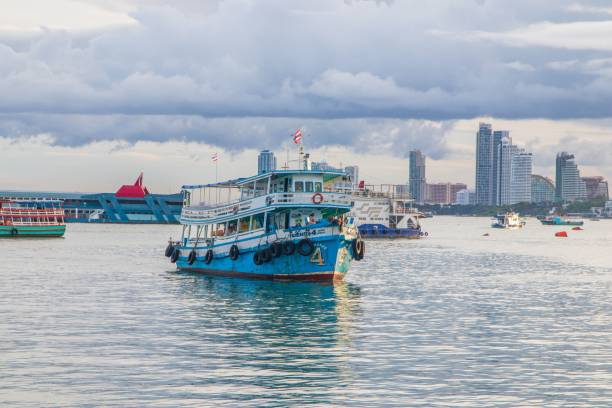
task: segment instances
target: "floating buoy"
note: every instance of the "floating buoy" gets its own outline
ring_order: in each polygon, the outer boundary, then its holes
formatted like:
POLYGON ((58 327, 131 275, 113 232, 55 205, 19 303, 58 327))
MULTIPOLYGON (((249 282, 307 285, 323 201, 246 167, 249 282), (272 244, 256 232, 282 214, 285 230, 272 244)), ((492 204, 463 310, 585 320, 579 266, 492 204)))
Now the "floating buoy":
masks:
POLYGON ((580 231, 584 229, 578 226, 575 227, 573 227, 572 230, 576 231, 580 231))
POLYGON ((568 235, 566 231, 555 232, 555 237, 568 237, 568 235))

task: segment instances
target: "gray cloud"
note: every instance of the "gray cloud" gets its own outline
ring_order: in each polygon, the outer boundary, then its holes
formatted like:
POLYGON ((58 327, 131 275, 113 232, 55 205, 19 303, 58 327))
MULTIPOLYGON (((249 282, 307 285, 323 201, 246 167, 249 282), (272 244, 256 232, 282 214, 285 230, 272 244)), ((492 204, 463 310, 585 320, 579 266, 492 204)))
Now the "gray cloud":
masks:
POLYGON ((570 1, 518 0, 510 3, 504 0, 384 1, 345 1, 315 0, 248 2, 237 0, 214 1, 110 0, 94 4, 129 13, 136 24, 86 32, 47 30, 34 34, 0 33, 0 136, 52 133, 57 143, 76 145, 99 139, 164 140, 175 138, 198 140, 231 148, 268 146, 302 123, 312 128, 313 144, 345 144, 357 149, 373 139, 384 150, 402 155, 408 147, 421 147, 437 158, 445 155, 446 120, 484 116, 507 118, 599 118, 612 116, 612 87, 609 48, 602 47, 610 16, 588 12, 606 5, 604 1, 570 1), (559 47, 552 35, 569 26, 583 32, 603 26, 566 48, 559 47))

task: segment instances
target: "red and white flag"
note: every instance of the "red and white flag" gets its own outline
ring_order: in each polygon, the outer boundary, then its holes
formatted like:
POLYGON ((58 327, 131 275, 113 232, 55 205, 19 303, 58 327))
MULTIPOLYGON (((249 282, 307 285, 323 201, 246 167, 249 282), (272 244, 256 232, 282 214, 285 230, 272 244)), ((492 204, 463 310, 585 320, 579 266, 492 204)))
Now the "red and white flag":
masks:
POLYGON ((219 154, 216 152, 214 153, 213 153, 211 157, 213 162, 217 162, 219 158, 219 154))
POLYGON ((302 133, 301 129, 298 129, 293 135, 293 143, 296 144, 301 144, 302 138, 302 133))

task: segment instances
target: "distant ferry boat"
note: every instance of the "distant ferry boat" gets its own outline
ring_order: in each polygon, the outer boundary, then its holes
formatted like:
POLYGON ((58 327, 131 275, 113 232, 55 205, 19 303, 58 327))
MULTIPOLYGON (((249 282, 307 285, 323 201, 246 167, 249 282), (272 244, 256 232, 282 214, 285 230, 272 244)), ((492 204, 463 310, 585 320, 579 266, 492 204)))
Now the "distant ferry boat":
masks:
POLYGON ((400 192, 392 184, 376 188, 372 187, 358 189, 352 193, 354 204, 351 214, 355 217, 360 234, 365 238, 399 238, 418 239, 428 234, 421 230, 419 219, 422 215, 411 207, 412 201, 409 194, 400 192))
POLYGON ((504 214, 499 214, 493 218, 494 222, 492 225, 493 228, 510 229, 517 229, 521 228, 526 224, 524 220, 520 217, 518 213, 512 212, 508 212, 504 214))
POLYGON ((558 216, 546 216, 548 217, 539 218, 541 223, 544 225, 553 226, 580 226, 584 225, 584 221, 581 219, 573 218, 558 216))
POLYGON ((351 208, 352 199, 348 193, 332 191, 334 181, 345 176, 344 172, 307 170, 310 166, 305 162, 305 170, 277 170, 242 179, 209 185, 183 186, 185 200, 180 221, 183 226, 181 241, 175 242, 171 241, 166 249, 166 254, 179 270, 200 272, 208 274, 270 279, 330 280, 343 277, 348 271, 352 260, 361 260, 364 256, 365 246, 358 234, 353 217, 347 216, 351 208), (220 197, 227 197, 227 202, 219 203, 220 197))
POLYGON ((0 237, 63 237, 66 227, 64 220, 64 212, 59 201, 0 201, 0 237))

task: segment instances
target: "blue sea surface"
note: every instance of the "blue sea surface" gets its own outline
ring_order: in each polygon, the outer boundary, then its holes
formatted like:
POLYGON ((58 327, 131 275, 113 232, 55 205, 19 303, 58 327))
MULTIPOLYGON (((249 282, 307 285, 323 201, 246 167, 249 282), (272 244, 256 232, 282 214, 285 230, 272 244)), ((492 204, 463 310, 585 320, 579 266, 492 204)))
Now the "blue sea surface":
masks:
POLYGON ((219 406, 449 406, 530 406, 612 406, 612 221, 586 222, 583 231, 570 231, 567 239, 552 236, 562 228, 542 226, 531 218, 523 231, 491 230, 490 220, 483 218, 438 217, 423 221, 430 237, 419 241, 367 241, 366 260, 355 263, 344 282, 334 284, 271 282, 178 273, 163 254, 168 237, 180 233, 177 226, 69 224, 66 239, 9 239, 0 241, 0 406, 34 407, 49 406, 219 406))

